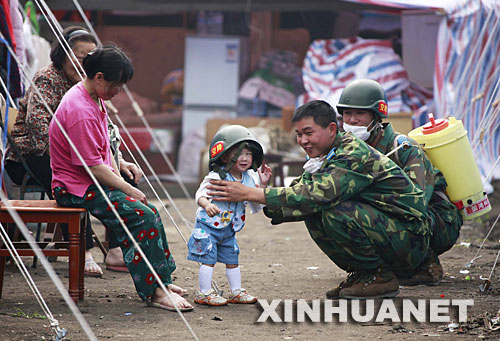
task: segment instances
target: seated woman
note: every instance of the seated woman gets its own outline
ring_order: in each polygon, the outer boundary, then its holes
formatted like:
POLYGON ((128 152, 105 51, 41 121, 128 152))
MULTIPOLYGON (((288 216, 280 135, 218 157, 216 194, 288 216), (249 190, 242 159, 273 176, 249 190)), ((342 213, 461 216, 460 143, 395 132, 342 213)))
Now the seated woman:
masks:
MULTIPOLYGON (((40 92, 43 98, 43 101, 32 88, 28 89, 25 97, 20 100, 18 114, 11 135, 14 145, 7 144, 5 167, 9 177, 20 186, 27 171, 21 161, 23 159, 36 179, 31 178, 28 184, 37 184, 39 181, 49 194, 51 190, 52 173, 50 165, 48 127, 52 117, 44 104, 44 100, 53 112, 55 112, 64 94, 81 79, 63 48, 56 39, 52 44, 50 56, 52 63, 47 67, 40 70, 34 77, 33 82, 40 92)), ((68 43, 80 64, 87 53, 96 48, 96 38, 86 30, 78 26, 70 26, 63 31, 63 37, 68 43)), ((94 260, 90 250, 93 246, 92 231, 90 219, 86 219, 88 223, 86 230, 85 275, 97 277, 102 276, 102 270, 94 260)), ((109 233, 109 249, 105 262, 108 269, 118 271, 127 271, 124 267, 123 256, 113 233, 109 233)), ((132 179, 137 184, 143 174, 135 164, 124 161, 114 145, 119 143, 118 136, 112 142, 111 147, 120 170, 125 179, 132 179)), ((117 136, 116 130, 112 124, 107 127, 113 135, 117 136)), ((63 225, 63 234, 67 240, 67 227, 63 225)))
POLYGON ((142 192, 125 181, 120 175, 110 151, 107 123, 108 116, 103 100, 109 100, 119 92, 124 84, 133 77, 133 67, 131 61, 120 49, 112 46, 104 46, 89 53, 83 60, 83 65, 87 78, 70 89, 63 98, 49 127, 51 165, 53 174, 52 183, 55 198, 60 206, 84 207, 114 233, 124 254, 125 263, 133 279, 138 295, 151 306, 172 310, 176 307, 183 311, 193 310, 191 305, 182 296, 187 291, 172 284, 171 274, 175 269, 175 263, 168 246, 165 232, 157 209, 147 201, 146 197, 142 192), (106 196, 110 201, 128 228, 167 288, 171 301, 161 289, 151 271, 134 246, 115 215, 85 169, 83 163, 89 166, 90 170, 104 190, 106 196), (70 140, 78 146, 83 162, 69 143, 62 130, 67 133, 70 140))
MULTIPOLYGON (((48 129, 52 116, 44 104, 44 100, 53 112, 55 112, 63 96, 80 78, 62 46, 55 40, 51 47, 51 64, 37 72, 33 80, 34 85, 40 90, 43 100, 31 86, 19 103, 19 111, 11 133, 12 141, 15 145, 8 144, 6 151, 5 169, 14 183, 21 185, 24 177, 27 172, 22 162, 23 158, 31 173, 35 178, 31 178, 28 184, 39 184, 43 186, 47 193, 51 193, 51 184, 52 174, 50 165, 48 129)), ((63 35, 75 55, 81 61, 86 56, 88 52, 96 48, 97 42, 94 36, 87 31, 77 26, 71 26, 64 30, 63 35)), ((90 250, 93 246, 92 231, 90 219, 87 219, 86 236, 85 274, 92 276, 102 276, 102 269, 95 263, 90 250)), ((67 226, 62 226, 63 233, 67 240, 67 226)))

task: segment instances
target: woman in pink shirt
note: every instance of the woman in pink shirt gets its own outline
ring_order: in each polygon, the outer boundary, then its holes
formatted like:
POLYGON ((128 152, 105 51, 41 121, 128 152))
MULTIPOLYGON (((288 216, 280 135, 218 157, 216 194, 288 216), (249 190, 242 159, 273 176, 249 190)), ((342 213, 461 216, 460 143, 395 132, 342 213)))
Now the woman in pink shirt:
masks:
MULTIPOLYGON (((52 115, 45 105, 45 102, 54 113, 65 93, 81 79, 72 63, 78 62, 67 56, 65 49, 56 39, 52 44, 50 56, 52 63, 36 73, 33 79, 34 87, 30 87, 23 98, 19 101, 18 112, 5 153, 5 169, 12 181, 18 185, 22 184, 26 173, 30 174, 29 185, 42 185, 47 193, 51 193, 51 185, 52 173, 50 167, 49 143, 48 130, 52 115)), ((63 32, 63 37, 80 63, 88 52, 96 48, 97 44, 95 37, 86 30, 77 26, 69 26, 63 32)), ((90 219, 88 219, 86 229, 85 276, 101 277, 103 272, 92 256, 91 250, 94 246, 90 219)), ((61 224, 63 236, 67 240, 67 224, 61 224)), ((111 251, 115 246, 114 236, 109 236, 111 251)), ((118 252, 115 248, 109 257, 118 252)))
POLYGON ((123 253, 125 263, 133 279, 138 294, 148 305, 175 311, 174 305, 182 311, 193 310, 192 306, 182 297, 187 291, 172 284, 171 274, 175 269, 175 263, 168 247, 166 236, 159 213, 153 205, 148 203, 146 196, 138 189, 127 183, 120 175, 110 151, 107 123, 108 117, 103 101, 112 99, 133 76, 133 67, 129 58, 119 49, 113 46, 107 46, 91 51, 82 62, 87 78, 70 89, 63 98, 49 127, 51 166, 53 174, 52 183, 55 198, 60 206, 84 207, 116 235, 123 253), (158 285, 155 278, 121 226, 117 218, 106 203, 104 198, 85 169, 83 163, 88 166, 113 205, 169 291, 172 303, 158 285), (78 156, 64 135, 63 129, 77 147, 83 161, 78 156))

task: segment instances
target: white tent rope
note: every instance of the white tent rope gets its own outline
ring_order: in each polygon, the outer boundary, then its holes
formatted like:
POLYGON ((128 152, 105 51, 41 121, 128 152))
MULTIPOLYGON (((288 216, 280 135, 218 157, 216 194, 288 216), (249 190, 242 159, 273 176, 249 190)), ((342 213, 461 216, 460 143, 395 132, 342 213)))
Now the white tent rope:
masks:
POLYGON ((82 75, 82 69, 78 62, 78 65, 75 64, 76 57, 61 33, 62 40, 56 32, 56 28, 52 25, 57 25, 59 30, 62 29, 58 22, 56 21, 57 24, 52 24, 51 20, 47 20, 47 15, 51 15, 44 12, 47 11, 45 5, 45 1, 41 6, 39 0, 35 0, 40 10, 44 16, 48 24, 62 48, 65 50, 66 54, 70 56, 69 60, 81 79, 84 79, 84 72, 82 75))
MULTIPOLYGON (((155 180, 158 184, 164 191, 168 197, 169 201, 189 229, 191 227, 187 223, 188 220, 183 216, 180 210, 171 196, 166 189, 163 184, 158 177, 158 176, 154 171, 151 165, 137 144, 136 141, 131 139, 132 143, 139 154, 143 159, 145 161, 146 165, 151 172, 155 180)), ((116 115, 117 120, 123 128, 124 124, 120 117, 116 115)), ((127 145, 126 147, 131 156, 132 154, 130 150, 127 145)), ((131 137, 129 132, 127 129, 126 132, 127 136, 131 137)), ((152 184, 151 187, 154 191, 152 184)))
MULTIPOLYGON (((147 159, 138 146, 135 140, 131 135, 129 131, 124 124, 117 113, 116 107, 115 110, 115 114, 120 124, 137 150, 148 167, 167 196, 171 204, 173 205, 177 212, 188 228, 191 233, 192 228, 189 225, 187 220, 183 215, 168 192, 165 188, 147 159)), ((74 54, 62 33, 62 28, 53 15, 50 9, 43 0, 41 2, 44 4, 46 13, 42 12, 46 20, 49 21, 49 17, 55 24, 52 26, 53 32, 57 37, 59 34, 68 48, 63 47, 70 60, 72 60, 71 56, 68 53, 68 49, 74 57, 74 54), (54 29, 55 26, 58 29, 54 29)), ((148 179, 146 179, 153 192, 162 205, 163 208, 171 220, 181 237, 187 246, 186 239, 173 218, 159 197, 156 191, 148 179)), ((123 143, 132 157, 136 165, 142 170, 126 143, 122 140, 123 143)), ((102 45, 98 37, 95 36, 96 40, 102 45)), ((78 61, 77 62, 79 67, 83 69, 78 61)), ((112 102, 108 101, 108 105, 112 102)), ((112 122, 110 118, 108 117, 110 122, 112 122)), ((82 75, 80 77, 83 81, 82 75)), ((60 44, 61 40, 59 40, 60 44)))
POLYGON ((476 134, 472 142, 471 141, 472 151, 476 150, 480 148, 476 155, 481 155, 484 149, 491 138, 494 137, 494 132, 500 127, 500 121, 493 128, 489 128, 500 112, 500 106, 497 106, 493 112, 490 116, 494 116, 488 119, 488 123, 479 129, 476 130, 476 134), (487 139, 484 141, 480 141, 486 136, 487 134, 487 139), (484 127, 489 127, 486 131, 484 127))
POLYGON ((25 279, 30 289, 33 293, 35 297, 42 309, 45 315, 49 321, 56 334, 58 334, 59 323, 57 319, 55 319, 52 313, 46 303, 29 273, 16 249, 5 230, 4 226, 0 222, 0 237, 6 247, 19 270, 25 279))
POLYGON ((480 246, 472 260, 468 263, 471 264, 475 261, 473 260, 475 260, 481 256, 478 256, 489 236, 493 230, 495 226, 500 218, 500 214, 499 214, 490 228, 487 234, 483 240, 480 246))
POLYGON ((491 84, 492 82, 496 81, 494 89, 487 104, 486 112, 484 112, 478 125, 480 127, 485 125, 483 121, 486 119, 491 119, 488 115, 488 110, 492 110, 493 106, 491 106, 494 97, 498 86, 498 74, 500 71, 500 67, 496 67, 495 69, 481 85, 477 91, 478 95, 472 99, 470 101, 461 112, 464 117, 469 111, 471 106, 474 106, 480 100, 484 100, 484 94, 486 90, 491 84))
POLYGON ((74 150, 83 166, 105 200, 108 206, 119 221, 120 224, 137 251, 139 252, 142 258, 148 267, 152 272, 157 282, 172 304, 191 333, 194 339, 198 340, 196 335, 178 307, 176 306, 163 282, 140 246, 136 241, 134 237, 122 219, 99 183, 83 159, 83 158, 57 118, 53 115, 52 119, 58 126, 73 150, 74 150))
MULTIPOLYGON (((189 193, 185 185, 171 161, 162 147, 157 137, 144 115, 139 115, 143 123, 151 135, 162 156, 168 165, 173 174, 187 199, 192 201, 193 197, 189 193)), ((135 99, 132 103, 132 107, 138 107, 137 101, 136 103, 135 99)), ((128 89, 125 90, 130 99, 132 95, 128 89)))
MULTIPOLYGON (((44 0, 40 0, 44 6, 45 12, 41 11, 47 21, 54 21, 54 25, 51 25, 53 32, 58 38, 59 43, 60 43, 68 56, 68 59, 72 61, 73 66, 76 68, 74 61, 77 61, 76 57, 66 41, 62 33, 62 28, 53 15, 50 9, 46 4, 44 0), (59 39, 59 34, 67 47, 64 46, 59 39)), ((183 215, 166 189, 163 185, 147 159, 141 151, 136 142, 122 121, 120 120, 121 125, 124 130, 140 154, 143 160, 155 176, 156 180, 181 218, 186 223, 188 220, 183 215)), ((116 115, 119 119, 116 108, 112 105, 110 101, 107 101, 109 106, 110 104, 116 115)), ((155 195, 159 198, 155 190, 149 181, 147 181, 155 195)), ((185 241, 185 238, 182 234, 173 220, 172 220, 175 226, 181 234, 181 236, 185 241)), ((162 205, 167 214, 171 217, 171 216, 166 207, 162 205)), ((134 157, 134 161, 138 168, 142 170, 134 157)), ((94 36, 101 46, 102 44, 97 36, 94 36)), ((130 150, 123 139, 122 142, 130 152, 130 150)), ((152 130, 149 130, 150 134, 154 137, 152 130)), ((83 69, 77 60, 78 67, 83 69)), ((38 0, 35 0, 39 6, 41 10, 38 0)), ((84 79, 80 73, 80 79, 84 79)), ((112 122, 110 118, 108 117, 111 123, 112 122)), ((95 31, 91 31, 95 34, 95 31)))
POLYGON ((6 94, 8 95, 9 99, 9 104, 15 109, 17 109, 15 102, 11 96, 10 92, 9 92, 5 83, 2 77, 0 77, 0 82, 6 94))
MULTIPOLYGON (((126 134, 132 143, 135 149, 140 156, 151 173, 156 182, 163 192, 167 197, 170 203, 174 208, 176 212, 183 222, 189 227, 188 220, 182 213, 176 204, 174 200, 163 184, 159 178, 157 174, 137 143, 117 113, 114 114, 121 128, 123 128, 126 134)), ((128 146, 122 138, 123 144, 131 156, 134 162, 141 170, 145 174, 128 146)), ((160 199, 154 187, 148 179, 144 177, 156 197, 160 200, 160 199)), ((171 215, 166 207, 163 205, 165 211, 171 218, 171 215)), ((151 136, 155 136, 154 135, 153 131, 150 131, 151 136)), ((177 228, 176 223, 172 220, 172 221, 177 228)), ((185 238, 182 236, 183 240, 185 238)))
MULTIPOLYGON (((156 144, 165 159, 169 165, 173 173, 178 179, 179 184, 188 199, 192 199, 175 169, 165 153, 152 129, 146 120, 139 105, 135 100, 125 84, 123 87, 132 103, 132 106, 139 115, 156 144)), ((74 57, 76 61, 76 57, 66 41, 62 33, 62 28, 55 18, 44 0, 40 0, 44 7, 45 12, 41 11, 47 21, 53 20, 56 24, 50 26, 67 54, 69 53, 73 58, 68 58, 76 69, 73 59, 74 57), (58 33, 62 38, 67 47, 66 49, 59 38, 58 33), (55 30, 54 25, 55 26, 59 29, 55 30)), ((176 205, 171 196, 161 182, 156 173, 142 152, 141 152, 126 126, 122 123, 121 125, 127 135, 133 143, 153 175, 163 191, 173 206, 179 216, 184 222, 188 221, 176 205)), ((102 43, 82 10, 80 13, 86 22, 90 30, 98 42, 102 47, 102 43)), ((112 108, 118 118, 117 110, 113 105, 112 108)), ((138 168, 141 168, 137 162, 135 162, 138 168)), ((155 191, 149 182, 150 186, 154 193, 155 191)), ((79 68, 83 69, 77 61, 79 68)), ((169 216, 171 214, 164 208, 169 216)), ((41 10, 40 4, 35 0, 39 6, 41 10)), ((125 145, 125 140, 121 142, 125 145)), ((83 79, 82 75, 80 74, 81 79, 83 79)), ((109 105, 111 101, 107 101, 109 105)))
MULTIPOLYGON (((490 126, 496 118, 499 111, 497 106, 492 115, 484 114, 480 121, 478 126, 472 139, 471 145, 474 150, 480 146, 482 146, 478 154, 480 154, 485 147, 486 144, 493 135, 492 133, 498 128, 498 124, 492 131, 486 142, 482 143, 478 141, 483 135, 483 131, 484 127, 490 126)), ((472 64, 473 58, 469 58, 465 68, 457 84, 458 89, 467 80, 473 77, 476 77, 479 70, 480 69, 476 67, 472 76, 469 74, 468 70, 472 64)), ((481 257, 479 255, 486 241, 500 218, 500 214, 499 214, 487 233, 475 255, 466 266, 467 267, 471 266, 475 260, 481 257)), ((493 18, 494 11, 491 11, 486 21, 486 24, 484 24, 472 50, 476 50, 476 47, 482 42, 485 32, 489 26, 488 24, 491 18, 493 18)), ((496 75, 500 69, 497 67, 494 72, 481 87, 479 93, 483 93, 487 86, 492 80, 497 79, 493 92, 494 95, 498 88, 500 82, 497 78, 496 75)), ((462 110, 456 115, 457 119, 463 119, 465 116, 470 106, 474 105, 474 102, 471 102, 462 110)), ((489 46, 493 39, 488 39, 487 45, 484 48, 476 65, 480 65, 480 61, 484 59, 489 46)), ((483 184, 487 183, 500 159, 499 157, 491 168, 483 184)), ((458 105, 454 107, 458 109, 465 105, 466 98, 464 95, 458 105)), ((493 32, 497 31, 500 25, 500 21, 497 17, 494 27, 493 32)), ((488 112, 489 110, 494 96, 491 95, 487 104, 488 112)), ((468 83, 466 92, 470 90, 472 83, 468 83)), ((490 273, 490 280, 496 263, 496 261, 490 273)))
MULTIPOLYGON (((169 211, 166 207, 151 183, 148 178, 149 177, 144 177, 145 180, 151 188, 153 192, 153 193, 164 209, 174 226, 177 230, 179 234, 186 244, 187 244, 186 238, 184 236, 179 227, 172 216, 169 211)), ((135 157, 132 153, 128 146, 129 145, 124 144, 128 152, 131 156, 134 162, 137 163, 137 161, 135 157)), ((116 117, 121 126, 123 123, 121 119, 117 114, 116 117)), ((137 150, 139 150, 139 149, 134 140, 131 140, 137 150)), ((190 232, 192 230, 186 221, 184 221, 190 232)), ((170 202, 175 205, 173 200, 170 196, 169 198, 170 202)), ((148 163, 146 163, 148 166, 151 171, 151 165, 148 163)), ((178 207, 174 206, 179 213, 180 211, 178 207)), ((157 182, 161 185, 163 183, 159 182, 157 182)))
MULTIPOLYGON (((187 247, 187 241, 180 229, 171 215, 154 189, 148 178, 149 177, 144 177, 152 189, 154 194, 161 204, 171 220, 178 232, 181 237, 186 245, 187 247)), ((194 227, 194 223, 188 221, 181 216, 184 222, 190 233, 194 227)), ((222 295, 220 290, 216 282, 212 279, 212 286, 216 292, 222 295)), ((127 150, 132 157, 135 163, 137 163, 137 161, 127 145, 125 144, 127 150)), ((120 124, 123 125, 123 123, 118 115, 116 115, 117 119, 118 119, 120 124)), ((203 265, 199 262, 197 262, 199 266, 203 265)), ((161 181, 157 183, 162 184, 161 181)), ((139 148, 135 145, 136 149, 139 148)), ((171 202, 173 203, 173 199, 171 202)))
MULTIPOLYGON (((492 115, 488 115, 488 112, 482 117, 478 126, 478 129, 476 129, 476 133, 471 143, 472 145, 476 145, 481 136, 482 129, 491 125, 498 115, 499 112, 498 107, 494 109, 492 115)), ((496 82, 495 87, 492 94, 489 99, 486 107, 489 112, 491 109, 491 105, 493 101, 494 94, 496 94, 499 87, 500 81, 499 77, 496 82)), ((495 71, 494 75, 500 71, 500 67, 497 67, 495 71)))
POLYGON ((500 255, 500 250, 499 250, 496 257, 495 261, 490 272, 490 274, 488 278, 489 281, 491 281, 496 265, 498 262, 500 255))
MULTIPOLYGON (((47 21, 52 21, 53 25, 58 29, 55 32, 52 26, 50 26, 55 36, 58 37, 57 31, 59 34, 60 39, 58 40, 62 48, 64 49, 65 53, 68 57, 68 59, 77 71, 81 80, 83 80, 86 76, 86 74, 83 67, 78 60, 71 47, 63 34, 63 28, 57 20, 45 1, 42 0, 42 4, 44 8, 45 12, 41 11, 47 21), (51 20, 47 20, 47 16, 50 17, 51 20)), ((40 10, 42 8, 39 6, 40 10)))
MULTIPOLYGON (((125 233, 126 233, 135 248, 140 254, 148 267, 152 272, 158 284, 164 292, 178 313, 192 335, 194 339, 198 340, 196 335, 178 307, 174 303, 169 293, 158 274, 152 266, 149 260, 142 249, 133 236, 128 228, 124 223, 122 219, 109 199, 101 186, 88 166, 85 162, 82 156, 60 122, 54 115, 50 107, 41 94, 37 86, 29 79, 30 85, 42 101, 45 107, 52 117, 52 120, 57 124, 65 138, 83 166, 87 173, 94 183, 110 209, 118 220, 125 233)), ((8 50, 13 54, 14 53, 11 47, 7 46, 8 50)), ((14 55, 15 60, 19 63, 18 58, 14 55)), ((5 39, 2 33, 0 31, 0 36, 5 39)), ((26 72, 22 67, 22 73, 26 72)), ((26 73, 24 78, 28 79, 26 73)))
POLYGON ((43 253, 17 212, 11 206, 6 195, 0 189, 0 197, 4 206, 13 219, 26 240, 40 261, 49 276, 77 320, 84 331, 90 340, 97 340, 97 338, 74 302, 68 292, 43 253))
MULTIPOLYGON (((146 120, 143 112, 139 105, 134 98, 129 89, 127 85, 124 85, 123 88, 131 102, 134 109, 145 125, 148 131, 153 138, 154 141, 162 156, 165 160, 170 169, 174 175, 177 181, 184 193, 187 199, 193 199, 187 190, 183 182, 178 173, 159 142, 153 132, 149 124, 146 120)), ((97 34, 88 19, 78 1, 79 0, 72 0, 81 16, 88 28, 94 35, 100 44, 102 44, 97 34)))
MULTIPOLYGON (((186 245, 187 247, 187 241, 180 229, 171 215, 154 189, 148 178, 144 177, 152 189, 155 195, 161 204, 164 208, 175 227, 186 245)), ((184 222, 190 233, 194 227, 194 223, 188 221, 182 217, 184 222)), ((216 292, 222 295, 222 291, 219 288, 216 282, 212 279, 212 286, 216 292)), ((137 164, 137 161, 127 145, 125 144, 127 150, 137 164)), ((116 115, 117 119, 122 126, 123 123, 118 115, 116 115)), ((138 146, 134 145, 137 150, 139 150, 138 146)), ((197 262, 199 266, 203 265, 199 262, 197 262)), ((157 182, 161 185, 163 184, 159 181, 157 182)), ((170 203, 175 203, 172 199, 170 203)), ((134 140, 131 141, 135 144, 134 140)), ((149 166, 151 170, 151 166, 149 165, 149 166)), ((177 208, 178 212, 181 212, 178 210, 177 208)))
MULTIPOLYGON (((472 140, 477 140, 477 134, 481 134, 483 128, 489 124, 484 121, 488 122, 493 121, 496 117, 498 113, 498 108, 493 109, 493 114, 489 115, 488 113, 491 108, 490 106, 492 102, 491 99, 487 106, 486 111, 479 120, 478 127, 475 132, 475 135, 470 137, 471 144, 477 143, 472 140)), ((484 91, 489 85, 492 81, 497 80, 496 86, 498 83, 498 74, 500 71, 500 67, 497 67, 495 70, 481 86, 477 93, 484 95, 484 91)), ((464 119, 466 114, 473 105, 474 107, 476 100, 471 100, 466 106, 465 108, 455 107, 455 111, 459 113, 454 116, 458 119, 464 119)), ((494 94, 497 90, 497 86, 495 88, 491 98, 493 98, 494 94)))
POLYGON ((499 156, 493 165, 490 169, 490 170, 487 176, 483 182, 483 186, 488 182, 494 171, 494 170, 499 162, 500 160, 500 156, 499 156))
MULTIPOLYGON (((145 176, 145 178, 152 190, 158 200, 159 201, 180 235, 183 240, 187 245, 187 241, 172 216, 163 203, 150 181, 145 176)), ((120 124, 125 130, 128 136, 133 143, 135 148, 140 151, 140 149, 124 124, 118 115, 116 115, 117 119, 118 119, 120 124)), ((65 41, 64 36, 62 40, 67 47, 62 46, 69 58, 68 59, 72 61, 73 67, 77 68, 68 52, 69 50, 74 55, 66 40, 65 41)), ((164 187, 163 189, 167 196, 170 201, 174 206, 183 220, 187 224, 185 219, 180 212, 178 208, 175 204, 172 197, 168 193, 164 187)), ((132 157, 135 164, 137 165, 139 164, 126 143, 124 143, 125 147, 132 157)), ((144 160, 149 167, 153 174, 155 174, 154 171, 148 161, 146 157, 142 154, 144 160)), ((58 25, 58 33, 62 36, 62 29, 60 25, 58 25)), ((0 79, 6 93, 8 93, 7 89, 2 79, 0 79)), ((14 103, 9 92, 11 103, 14 103)), ((82 74, 79 74, 80 78, 83 80, 82 74)), ((62 43, 58 36, 59 43, 62 44, 62 43)), ((158 182, 161 186, 161 183, 158 178, 158 182)), ((111 104, 108 100, 107 105, 111 104)), ((50 9, 47 13, 50 14, 50 9)), ((55 35, 57 32, 53 31, 55 35)), ((57 25, 59 23, 56 21, 57 25)))

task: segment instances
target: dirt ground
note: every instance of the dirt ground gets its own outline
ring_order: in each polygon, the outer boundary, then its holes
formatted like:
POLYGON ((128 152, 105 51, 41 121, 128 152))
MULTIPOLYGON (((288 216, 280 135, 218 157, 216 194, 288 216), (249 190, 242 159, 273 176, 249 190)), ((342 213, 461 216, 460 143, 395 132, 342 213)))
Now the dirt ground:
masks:
MULTIPOLYGON (((499 189, 492 198, 494 210, 483 222, 466 223, 455 247, 440 257, 446 273, 442 282, 438 287, 401 287, 400 294, 394 301, 397 306, 404 299, 450 299, 474 299, 474 305, 467 310, 468 321, 450 329, 447 323, 392 323, 389 319, 382 323, 358 323, 351 320, 346 323, 331 322, 256 323, 263 310, 260 305, 230 305, 217 308, 195 305, 195 310, 184 315, 199 339, 259 339, 263 340, 312 339, 443 339, 500 339, 500 331, 491 331, 484 323, 484 317, 498 327, 495 317, 500 307, 500 269, 494 273, 490 293, 481 294, 478 286, 484 282, 479 278, 489 276, 498 251, 500 234, 493 232, 468 275, 460 272, 473 257, 500 209, 499 189)), ((238 235, 243 286, 251 293, 269 302, 274 299, 304 299, 308 302, 318 299, 323 300, 326 290, 342 280, 346 275, 322 253, 309 236, 303 223, 288 223, 273 227, 262 213, 248 215, 246 227, 238 235)), ((85 278, 85 299, 77 305, 98 339, 130 340, 140 338, 145 340, 164 339, 192 339, 190 332, 177 313, 146 307, 137 296, 130 275, 104 270, 103 278, 85 278)), ((6 272, 3 293, 0 303, 1 340, 46 340, 55 338, 47 319, 41 318, 42 311, 19 272, 9 268, 6 272)), ((85 340, 86 336, 43 269, 40 265, 30 272, 53 314, 68 332, 67 340, 85 340)), ((176 259, 175 283, 190 290, 190 302, 197 285, 197 264, 186 260, 186 246, 165 212, 163 212, 170 247, 176 259)), ((175 199, 185 217, 193 219, 196 208, 194 202, 186 199, 175 199)), ((228 286, 223 266, 217 265, 213 276, 227 296, 228 286)), ((66 260, 61 258, 56 262, 51 263, 66 285, 68 280, 66 260)), ((98 248, 93 248, 93 255, 104 269, 103 257, 98 248)), ((188 237, 189 233, 184 224, 178 223, 183 234, 188 237)), ((181 222, 170 204, 169 209, 176 221, 181 222)), ((98 233, 103 233, 103 228, 94 223, 98 233)), ((25 257, 25 264, 31 265, 31 259, 25 257)))

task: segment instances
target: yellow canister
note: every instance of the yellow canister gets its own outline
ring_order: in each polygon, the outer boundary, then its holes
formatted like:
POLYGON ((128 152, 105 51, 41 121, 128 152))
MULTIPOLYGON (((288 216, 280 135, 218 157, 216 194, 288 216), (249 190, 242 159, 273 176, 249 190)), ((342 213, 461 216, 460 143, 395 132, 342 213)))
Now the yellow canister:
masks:
POLYGON ((491 206, 483 186, 478 168, 474 158, 470 144, 467 136, 467 132, 464 128, 461 120, 457 120, 453 117, 446 119, 439 119, 435 120, 432 114, 429 114, 430 122, 411 131, 408 135, 419 143, 423 148, 432 164, 438 168, 444 175, 447 182, 447 194, 451 201, 460 209, 464 219, 472 219, 491 211, 491 206))

